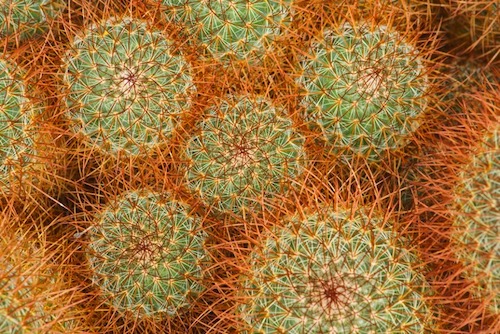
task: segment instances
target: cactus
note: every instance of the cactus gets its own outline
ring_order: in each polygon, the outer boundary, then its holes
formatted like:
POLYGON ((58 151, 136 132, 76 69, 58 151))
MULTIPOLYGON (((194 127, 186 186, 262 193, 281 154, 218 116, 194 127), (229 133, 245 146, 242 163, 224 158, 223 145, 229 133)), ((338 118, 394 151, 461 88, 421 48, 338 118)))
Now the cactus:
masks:
POLYGON ((25 88, 20 72, 16 66, 8 61, 0 59, 0 192, 8 192, 14 176, 19 170, 28 165, 34 153, 34 147, 32 135, 30 132, 30 127, 31 117, 35 114, 25 93, 25 88))
POLYGON ((11 36, 15 36, 22 40, 32 37, 47 30, 48 26, 47 22, 47 18, 56 15, 58 5, 55 4, 55 0, 0 0, 0 38, 11 36))
MULTIPOLYGON (((63 273, 62 268, 54 261, 57 255, 61 253, 61 247, 47 244, 43 233, 37 232, 36 237, 32 233, 13 228, 14 222, 20 223, 11 217, 0 212, 0 332, 12 334, 35 333, 75 333, 74 331, 66 330, 69 320, 64 318, 65 314, 75 302, 74 296, 75 288, 66 286, 62 281, 63 273)), ((73 322, 77 322, 76 318, 73 322)))
POLYGON ((301 61, 302 74, 296 81, 305 91, 302 104, 305 109, 305 117, 311 128, 320 131, 324 139, 333 146, 336 153, 353 153, 374 159, 383 152, 404 146, 406 137, 418 126, 418 117, 423 111, 426 104, 425 90, 428 84, 422 60, 415 48, 398 33, 384 26, 371 27, 363 23, 353 26, 346 23, 337 31, 327 29, 320 38, 312 44, 308 58, 301 61))
POLYGON ((246 96, 230 96, 219 104, 208 109, 207 117, 200 125, 201 133, 191 138, 187 146, 186 155, 190 165, 185 174, 188 187, 206 203, 220 212, 244 214, 251 210, 259 211, 262 201, 269 199, 286 190, 287 186, 301 173, 303 160, 303 138, 294 131, 291 120, 285 116, 282 108, 276 107, 268 100, 260 96, 253 98, 246 96))
POLYGON ((199 0, 164 0, 161 2, 169 8, 165 11, 167 18, 186 24, 189 28, 189 32, 195 35, 203 45, 207 48, 214 58, 223 60, 232 59, 255 61, 272 49, 272 44, 278 35, 282 34, 291 20, 291 6, 292 0, 220 0, 207 1, 199 0))
POLYGON ((191 300, 205 289, 201 282, 208 259, 208 253, 205 245, 206 233, 201 230, 201 220, 191 214, 191 209, 186 205, 169 197, 152 192, 131 191, 124 194, 117 200, 107 205, 95 218, 95 224, 90 231, 90 241, 88 249, 88 257, 93 276, 93 281, 101 290, 105 298, 118 310, 123 313, 130 313, 137 317, 159 318, 166 316, 175 316, 190 305, 191 300))
POLYGON ((477 296, 486 297, 490 310, 495 313, 500 313, 500 242, 498 238, 500 232, 500 127, 498 127, 483 140, 483 146, 475 155, 469 165, 465 167, 460 176, 460 182, 456 187, 454 204, 456 209, 456 213, 453 225, 453 233, 452 237, 453 245, 457 259, 466 267, 465 276, 476 283, 474 292, 477 296))
POLYGON ((248 327, 240 329, 242 333, 285 333, 290 334, 311 333, 423 333, 431 320, 430 310, 425 301, 425 289, 423 276, 412 268, 416 263, 416 258, 410 251, 402 246, 406 242, 381 224, 381 218, 370 218, 359 209, 350 218, 350 211, 328 211, 323 214, 316 212, 301 218, 297 215, 290 218, 284 227, 275 228, 263 238, 250 257, 251 268, 243 277, 239 294, 243 301, 237 311, 248 327))
POLYGON ((161 31, 148 28, 146 22, 129 18, 118 19, 112 18, 103 23, 88 28, 81 37, 76 37, 71 50, 64 59, 64 78, 68 91, 65 101, 74 123, 73 130, 82 134, 91 144, 108 153, 114 154, 121 150, 131 155, 145 154, 171 136, 180 119, 180 114, 187 111, 191 104, 190 95, 195 89, 190 72, 190 67, 182 55, 174 50, 173 42, 166 38, 161 31))

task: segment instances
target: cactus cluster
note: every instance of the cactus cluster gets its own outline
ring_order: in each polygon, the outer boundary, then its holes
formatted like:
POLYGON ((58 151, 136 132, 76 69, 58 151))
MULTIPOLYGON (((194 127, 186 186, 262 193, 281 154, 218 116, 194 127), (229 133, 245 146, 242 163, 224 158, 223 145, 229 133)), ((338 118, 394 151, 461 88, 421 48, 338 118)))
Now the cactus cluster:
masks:
POLYGON ((500 333, 499 158, 499 87, 498 0, 0 0, 0 334, 107 333, 303 334, 340 333, 500 333))
POLYGON ((500 227, 499 223, 500 219, 500 127, 498 127, 485 138, 481 147, 468 166, 466 166, 460 176, 460 181, 455 190, 455 202, 456 214, 454 219, 452 240, 454 244, 456 256, 466 268, 466 276, 476 283, 475 294, 485 298, 491 310, 495 313, 500 313, 500 227))
POLYGON ((89 234, 88 256, 94 283, 102 291, 104 298, 119 311, 124 313, 131 312, 134 316, 152 318, 177 315, 190 304, 191 300, 204 290, 202 280, 206 264, 209 259, 205 244, 206 234, 201 228, 201 219, 192 214, 189 206, 173 199, 169 195, 146 191, 132 191, 124 194, 114 202, 108 204, 94 219, 94 224, 89 234))
POLYGON ((382 219, 369 217, 359 209, 350 217, 350 212, 345 210, 334 211, 330 209, 324 213, 313 212, 302 218, 296 215, 288 219, 284 227, 277 227, 261 241, 251 257, 251 268, 244 278, 241 293, 246 301, 239 308, 240 314, 248 327, 243 333, 389 333, 423 333, 429 324, 430 310, 425 301, 424 277, 415 270, 416 256, 404 247, 405 241, 400 239, 387 227, 382 227, 382 219))
POLYGON ((34 148, 32 135, 29 130, 31 119, 34 113, 29 100, 26 96, 26 90, 23 82, 21 73, 15 64, 0 58, 0 189, 2 192, 7 191, 17 170, 27 165, 34 153, 34 148))
POLYGON ((163 0, 162 3, 167 6, 166 15, 169 19, 181 22, 187 25, 190 33, 196 36, 201 43, 207 48, 214 58, 226 60, 230 58, 255 61, 272 49, 272 44, 276 37, 283 33, 291 20, 292 0, 216 0, 212 1, 192 0, 163 0))
POLYGON ((58 5, 56 0, 0 0, 0 38, 13 36, 21 40, 29 38, 45 31, 48 27, 47 18, 55 15, 58 5))
POLYGON ((242 95, 240 96, 230 96, 208 109, 206 117, 200 124, 201 132, 190 139, 185 153, 189 162, 185 175, 188 187, 202 199, 205 203, 221 212, 232 212, 243 215, 251 210, 257 210, 267 200, 285 191, 302 170, 304 157, 303 144, 304 139, 293 127, 283 108, 273 105, 272 101, 261 96, 253 97, 242 95))
POLYGON ((189 64, 163 32, 149 27, 145 21, 128 18, 112 18, 100 24, 92 26, 85 30, 82 36, 75 37, 71 49, 64 59, 64 79, 67 86, 67 93, 64 99, 73 121, 73 130, 77 133, 81 133, 91 145, 111 154, 123 151, 131 155, 144 154, 169 138, 178 124, 181 114, 189 109, 191 102, 191 95, 195 89, 189 64))
POLYGON ((418 125, 418 118, 422 113, 427 103, 425 94, 428 83, 423 62, 415 47, 396 31, 384 26, 371 27, 363 22, 356 25, 344 24, 339 30, 327 30, 313 42, 307 57, 301 61, 301 75, 296 81, 305 92, 301 103, 305 109, 305 118, 313 129, 320 131, 325 141, 333 146, 334 151, 353 153, 368 157, 375 158, 385 151, 396 149, 405 145, 405 139, 418 125))

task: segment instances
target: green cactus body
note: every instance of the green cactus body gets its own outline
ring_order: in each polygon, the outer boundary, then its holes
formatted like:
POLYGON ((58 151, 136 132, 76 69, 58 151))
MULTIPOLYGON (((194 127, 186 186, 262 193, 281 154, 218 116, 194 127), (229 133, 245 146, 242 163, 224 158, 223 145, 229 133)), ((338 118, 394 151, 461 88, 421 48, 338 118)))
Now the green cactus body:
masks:
POLYGON ((457 213, 454 221, 452 238, 458 260, 466 267, 465 276, 476 282, 475 291, 476 295, 487 298, 489 307, 494 313, 500 313, 500 185, 500 127, 497 127, 485 140, 480 152, 476 154, 470 164, 465 168, 460 177, 460 181, 455 190, 455 202, 457 213))
POLYGON ((21 40, 32 37, 40 33, 42 33, 48 28, 47 19, 49 17, 55 15, 57 6, 54 0, 0 0, 0 38, 17 35, 21 40))
POLYGON ((113 19, 87 29, 82 37, 75 38, 72 49, 64 60, 64 78, 68 88, 68 95, 64 98, 74 124, 73 130, 82 134, 92 144, 111 154, 123 151, 131 155, 145 154, 171 136, 180 119, 180 114, 189 110, 191 103, 190 95, 196 90, 190 73, 190 67, 182 55, 175 52, 172 41, 166 39, 160 31, 148 28, 145 22, 129 18, 113 19))
POLYGON ((31 105, 25 95, 25 87, 16 66, 4 60, 0 59, 0 191, 6 191, 11 183, 14 174, 18 169, 27 165, 34 153, 34 146, 32 137, 28 131, 32 114, 31 105))
POLYGON ((425 93, 427 85, 427 81, 422 61, 413 46, 409 44, 396 32, 382 25, 373 29, 362 23, 355 27, 345 23, 337 33, 329 29, 311 47, 308 58, 301 62, 302 74, 296 81, 305 91, 302 103, 306 112, 305 117, 311 128, 321 132, 325 141, 332 145, 335 153, 349 152, 375 159, 382 152, 404 146, 406 137, 418 126, 418 118, 426 105, 425 93))
POLYGON ((229 58, 251 60, 257 60, 272 48, 272 43, 278 35, 282 34, 291 20, 291 6, 292 0, 165 0, 161 2, 169 8, 166 12, 167 18, 186 24, 189 28, 190 33, 196 35, 200 42, 207 48, 214 58, 225 60, 229 58))
POLYGON ((91 230, 88 256, 91 268, 94 274, 93 281, 101 289, 103 296, 118 310, 125 313, 131 313, 138 317, 154 317, 175 316, 190 305, 191 300, 204 290, 202 283, 204 267, 209 259, 205 244, 206 234, 201 229, 201 219, 192 215, 188 206, 169 197, 150 192, 128 192, 106 207, 96 218, 96 224, 91 230))
POLYGON ((293 129, 292 121, 284 116, 285 111, 275 106, 268 100, 261 97, 236 96, 227 98, 216 107, 209 108, 206 119, 201 123, 201 133, 191 138, 187 147, 186 154, 190 164, 185 176, 189 188, 200 196, 204 202, 221 212, 232 212, 243 215, 250 210, 258 210, 264 201, 284 191, 301 172, 304 155, 303 146, 303 138, 293 129))
POLYGON ((281 333, 294 334, 311 333, 425 333, 424 329, 430 322, 430 314, 424 298, 425 287, 422 275, 412 269, 416 262, 416 257, 408 250, 402 247, 403 242, 390 230, 380 228, 381 218, 370 219, 359 210, 351 219, 349 211, 329 211, 322 215, 314 213, 302 218, 294 215, 284 227, 276 228, 263 239, 258 248, 251 255, 251 269, 243 278, 243 284, 240 294, 246 300, 238 308, 240 316, 248 326, 242 333, 281 333))

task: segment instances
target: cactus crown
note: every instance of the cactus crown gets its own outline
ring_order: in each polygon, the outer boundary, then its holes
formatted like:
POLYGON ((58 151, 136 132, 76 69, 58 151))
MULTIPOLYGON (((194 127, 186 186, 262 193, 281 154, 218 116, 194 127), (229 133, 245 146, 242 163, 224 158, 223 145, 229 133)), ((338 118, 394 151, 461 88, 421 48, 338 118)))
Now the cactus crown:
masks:
POLYGON ((201 122, 201 133, 191 138, 188 144, 186 152, 190 165, 186 172, 186 177, 189 188, 200 196, 204 202, 222 212, 244 213, 249 209, 257 209, 262 201, 283 191, 286 187, 302 170, 303 148, 303 138, 293 130, 292 121, 281 114, 285 112, 263 97, 235 96, 222 101, 218 106, 209 108, 206 119, 201 122))
POLYGON ((121 198, 107 206, 96 218, 96 224, 90 232, 89 257, 90 265, 94 275, 93 280, 113 306, 121 312, 129 312, 138 317, 174 316, 190 304, 190 298, 195 297, 205 289, 200 282, 208 256, 205 245, 206 233, 200 230, 201 222, 199 218, 192 216, 188 206, 169 197, 151 192, 142 193, 134 191, 124 194, 121 198))
POLYGON ((180 114, 188 109, 191 103, 190 95, 195 88, 190 73, 190 68, 184 58, 174 50, 173 42, 164 37, 160 31, 148 28, 145 22, 129 18, 119 19, 112 18, 99 25, 93 26, 86 30, 83 36, 75 38, 72 49, 64 59, 64 78, 68 88, 68 94, 65 99, 67 107, 71 109, 71 116, 74 122, 74 131, 83 133, 87 140, 108 152, 114 153, 123 150, 129 154, 143 154, 170 136, 179 121, 180 114))
POLYGON ((429 314, 422 292, 423 276, 412 269, 416 257, 408 250, 401 247, 403 243, 389 230, 381 228, 379 219, 370 219, 359 210, 351 219, 348 211, 335 212, 330 210, 323 216, 317 213, 309 214, 304 219, 294 215, 284 227, 277 228, 265 238, 251 256, 251 268, 245 277, 241 294, 248 300, 239 307, 240 314, 251 329, 250 333, 288 333, 293 334, 312 333, 423 333, 429 314))
POLYGON ((15 171, 16 167, 21 167, 28 163, 30 156, 34 154, 33 147, 33 141, 28 132, 28 129, 32 112, 29 101, 25 96, 25 88, 14 65, 0 58, 0 189, 2 189, 10 184, 11 173, 15 171))
POLYGON ((301 62, 302 74, 296 81, 306 91, 302 103, 306 112, 305 116, 311 127, 320 131, 326 141, 334 145, 334 151, 343 152, 347 150, 375 159, 378 153, 405 145, 404 138, 418 126, 416 119, 426 105, 425 93, 427 82, 422 62, 414 47, 405 41, 398 33, 380 25, 374 29, 361 22, 357 27, 345 23, 338 31, 326 30, 319 40, 313 43, 309 53, 311 56, 301 62))
POLYGON ((454 222, 452 239, 455 247, 457 258, 467 267, 466 276, 477 283, 476 290, 477 295, 485 297, 492 297, 488 304, 495 314, 500 312, 500 242, 498 238, 500 233, 500 127, 497 126, 484 140, 479 153, 474 156, 471 162, 460 175, 460 181, 455 190, 455 204, 457 212, 454 222))
POLYGON ((54 0, 0 0, 0 38, 18 34, 19 38, 22 40, 33 36, 44 31, 47 27, 47 17, 54 15, 56 10, 54 4, 54 0))
POLYGON ((256 60, 271 48, 271 43, 277 35, 281 34, 291 19, 291 0, 214 0, 210 1, 196 0, 163 0, 163 4, 169 8, 166 12, 167 17, 186 24, 192 34, 196 35, 203 45, 205 45, 214 58, 225 59, 232 57, 237 59, 256 60))

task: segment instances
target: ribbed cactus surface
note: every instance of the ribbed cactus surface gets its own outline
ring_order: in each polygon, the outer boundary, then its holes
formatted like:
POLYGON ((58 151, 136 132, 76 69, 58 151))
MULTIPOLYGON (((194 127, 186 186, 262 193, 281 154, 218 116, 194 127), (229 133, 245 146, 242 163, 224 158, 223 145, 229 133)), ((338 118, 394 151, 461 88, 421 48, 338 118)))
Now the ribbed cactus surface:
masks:
POLYGON ((272 48, 272 43, 275 38, 284 32, 291 20, 291 10, 292 0, 163 0, 162 3, 167 6, 166 17, 186 24, 189 28, 190 33, 196 35, 199 40, 215 58, 224 59, 231 57, 238 59, 256 60, 272 48))
POLYGON ((3 189, 11 183, 12 174, 17 169, 26 165, 34 153, 33 140, 29 131, 30 117, 33 115, 22 78, 21 73, 15 65, 9 61, 0 58, 0 189, 3 189))
POLYGON ((369 218, 361 211, 354 212, 329 210, 321 214, 311 213, 302 218, 296 215, 289 219, 284 227, 275 228, 263 238, 249 261, 251 268, 244 276, 240 294, 244 301, 239 308, 239 313, 248 327, 240 332, 247 333, 285 333, 289 334, 350 333, 424 333, 429 322, 430 310, 425 301, 423 276, 413 269, 417 262, 415 255, 405 247, 409 242, 398 238, 389 227, 383 229, 380 218, 369 218))
POLYGON ((55 14, 57 5, 55 0, 0 0, 0 38, 11 36, 13 36, 22 40, 33 36, 44 31, 48 28, 47 18, 55 14))
POLYGON ((303 137, 295 131, 283 108, 273 105, 272 101, 261 96, 253 97, 241 95, 239 96, 230 96, 208 109, 206 117, 200 124, 201 132, 191 138, 187 145, 186 154, 190 164, 185 174, 188 186, 193 192, 197 193, 206 204, 222 212, 232 212, 240 214, 253 210, 259 210, 264 202, 280 194, 292 185, 294 180, 302 172, 304 160, 303 137))
POLYGON ((397 32, 385 26, 371 27, 363 22, 355 26, 347 24, 336 30, 327 30, 313 41, 309 54, 301 63, 302 74, 296 81, 305 92, 301 103, 305 109, 305 117, 311 127, 322 134, 325 141, 333 145, 336 152, 354 153, 373 158, 385 151, 395 149, 405 145, 405 139, 418 125, 418 118, 426 105, 427 78, 423 62, 414 46, 408 42, 397 32))
POLYGON ((465 167, 460 177, 460 181, 455 190, 455 203, 457 211, 454 222, 452 239, 454 243, 457 258, 466 266, 466 276, 477 283, 475 293, 479 296, 485 297, 491 310, 496 313, 500 313, 500 179, 500 127, 498 127, 485 138, 481 147, 468 166, 465 167))
POLYGON ((174 316, 190 305, 191 300, 204 290, 202 279, 205 265, 209 259, 205 245, 206 233, 201 230, 201 220, 191 213, 189 206, 173 199, 166 194, 143 191, 132 191, 124 194, 114 202, 107 205, 95 218, 95 224, 90 232, 90 241, 88 249, 88 255, 94 283, 101 289, 104 298, 121 312, 127 312, 139 317, 153 317, 174 316))
POLYGON ((67 86, 66 106, 70 109, 71 117, 74 123, 73 130, 84 135, 88 142, 111 154, 122 150, 131 155, 143 154, 169 138, 179 122, 180 115, 188 110, 191 104, 190 96, 195 88, 190 71, 190 66, 181 54, 177 52, 172 42, 161 31, 149 28, 146 22, 129 18, 112 18, 104 22, 90 27, 83 32, 82 36, 75 37, 71 48, 64 59, 64 79, 67 86))

